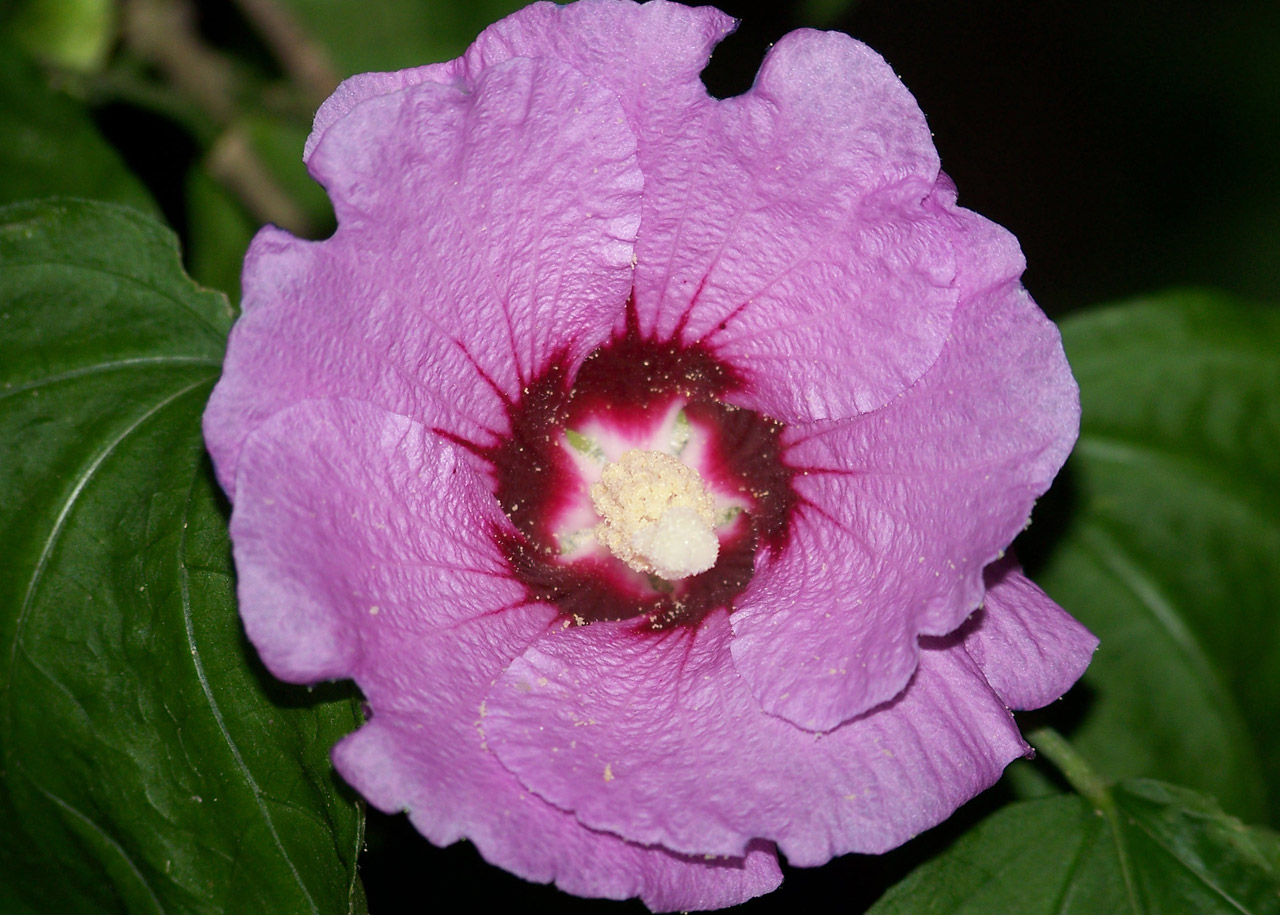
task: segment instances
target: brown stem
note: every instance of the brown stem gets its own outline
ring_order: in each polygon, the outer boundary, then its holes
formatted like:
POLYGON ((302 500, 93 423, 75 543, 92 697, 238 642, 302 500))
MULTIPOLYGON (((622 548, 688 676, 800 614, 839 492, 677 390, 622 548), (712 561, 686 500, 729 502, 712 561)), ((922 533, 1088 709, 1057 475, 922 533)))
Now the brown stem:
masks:
POLYGON ((238 7, 267 43, 292 81, 301 89, 313 106, 317 106, 331 94, 339 82, 338 72, 324 47, 312 39, 304 27, 289 10, 274 0, 236 0, 238 7))
POLYGON ((140 56, 155 66, 165 78, 217 122, 226 125, 235 115, 234 69, 229 60, 206 46, 197 33, 193 6, 183 0, 128 0, 124 7, 123 25, 125 41, 140 56))
POLYGON ((281 187, 254 150, 242 126, 236 124, 237 110, 236 75, 231 60, 206 46, 196 29, 194 8, 188 0, 127 0, 124 9, 124 38, 135 53, 155 66, 166 80, 201 109, 222 131, 208 152, 207 164, 212 176, 240 200, 256 219, 276 224, 297 234, 307 235, 311 227, 305 214, 281 187))
POLYGON ((232 126, 223 132, 208 152, 206 164, 212 177, 238 197, 254 217, 262 222, 275 224, 296 234, 306 235, 311 227, 306 215, 280 187, 272 174, 253 150, 249 138, 242 127, 232 126))

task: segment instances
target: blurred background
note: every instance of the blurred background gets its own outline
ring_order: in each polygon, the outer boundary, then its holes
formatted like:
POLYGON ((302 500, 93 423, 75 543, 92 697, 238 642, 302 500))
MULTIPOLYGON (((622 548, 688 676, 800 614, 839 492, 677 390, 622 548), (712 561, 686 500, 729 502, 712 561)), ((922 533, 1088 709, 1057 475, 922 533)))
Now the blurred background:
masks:
MULTIPOLYGON (((1205 285, 1266 302, 1280 299, 1280 3, 1110 0, 1057 4, 995 0, 808 0, 798 3, 722 2, 743 24, 718 50, 704 78, 714 95, 745 91, 770 43, 798 26, 843 29, 883 54, 918 99, 963 204, 1009 227, 1020 239, 1030 265, 1024 282, 1051 316, 1173 285, 1205 285)), ((300 157, 311 114, 338 79, 356 72, 395 69, 456 56, 482 27, 521 4, 493 0, 0 0, 0 203, 58 192, 120 200, 157 212, 179 233, 192 275, 238 299, 239 260, 254 231, 267 220, 315 238, 333 230, 327 199, 305 174, 300 157), (138 179, 125 181, 82 151, 107 143, 138 179)), ((540 911, 645 911, 639 903, 611 904, 575 899, 486 866, 468 844, 434 850, 401 819, 372 813, 362 871, 373 912, 398 911, 464 897, 540 911)), ((852 856, 814 872, 789 875, 783 891, 744 907, 757 913, 838 899, 852 912, 872 901, 920 855, 919 847, 873 860, 852 856)), ((940 845, 982 811, 971 809, 922 841, 940 845)))
MULTIPOLYGON (((732 1, 721 4, 743 24, 718 50, 705 78, 714 93, 723 96, 747 89, 767 47, 785 32, 803 26, 846 30, 883 54, 919 99, 963 203, 1014 230, 1028 256, 1027 285, 1051 314, 1170 285, 1203 284, 1263 300, 1280 300, 1280 3, 1270 1, 1209 3, 1170 0, 1155 6, 1128 0, 1056 4, 994 0, 806 0, 797 4, 732 1)), ((315 237, 331 229, 326 198, 303 173, 299 153, 311 112, 335 79, 369 69, 396 69, 457 55, 482 27, 521 4, 508 0, 0 0, 0 26, 11 43, 43 64, 42 81, 86 104, 95 126, 117 147, 185 241, 190 268, 203 281, 235 292, 239 250, 267 215, 315 237), (245 143, 266 176, 255 189, 243 164, 245 143)), ((0 123, 0 157, 57 156, 58 135, 24 138, 12 110, 22 104, 13 65, 8 67, 0 123)), ((34 189, 0 187, 5 201, 34 189)))

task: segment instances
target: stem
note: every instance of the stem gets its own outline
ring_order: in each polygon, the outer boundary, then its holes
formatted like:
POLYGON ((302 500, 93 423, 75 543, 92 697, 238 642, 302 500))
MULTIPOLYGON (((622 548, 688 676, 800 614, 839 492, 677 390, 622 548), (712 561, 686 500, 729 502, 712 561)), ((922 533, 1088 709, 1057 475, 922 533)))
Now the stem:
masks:
POLYGON ((195 7, 187 0, 128 0, 124 7, 124 34, 127 44, 139 57, 156 67, 177 92, 193 102, 221 132, 208 151, 208 167, 215 180, 236 196, 256 219, 281 226, 298 235, 307 235, 312 228, 303 210, 286 193, 252 147, 243 130, 235 123, 238 115, 235 68, 232 61, 205 45, 195 26, 195 7))
POLYGON ((1052 727, 1045 726, 1036 729, 1027 735, 1028 740, 1034 748, 1052 762, 1059 770, 1074 790, 1103 812, 1114 811, 1114 804, 1111 797, 1108 783, 1091 768, 1083 757, 1052 727))
POLYGON ((254 152, 246 132, 241 127, 233 126, 223 132, 209 150, 206 160, 210 175, 242 201, 257 220, 275 224, 296 234, 306 234, 310 226, 306 215, 281 188, 268 168, 254 152))
POLYGON ((1058 768, 1075 791, 1089 802, 1105 819, 1111 832, 1130 910, 1134 912, 1144 912, 1133 874, 1128 845, 1118 809, 1110 789, 1110 783, 1097 774, 1057 731, 1046 726, 1035 729, 1027 735, 1029 742, 1058 768))
POLYGON ((315 108, 337 88, 339 79, 337 70, 324 47, 315 41, 293 14, 276 0, 236 0, 237 5, 271 49, 285 71, 315 108))
POLYGON ((235 116, 234 69, 230 61, 204 44, 195 28, 195 9, 182 0, 130 0, 124 7, 124 36, 127 43, 138 55, 155 66, 181 93, 193 101, 219 124, 228 124, 235 116))

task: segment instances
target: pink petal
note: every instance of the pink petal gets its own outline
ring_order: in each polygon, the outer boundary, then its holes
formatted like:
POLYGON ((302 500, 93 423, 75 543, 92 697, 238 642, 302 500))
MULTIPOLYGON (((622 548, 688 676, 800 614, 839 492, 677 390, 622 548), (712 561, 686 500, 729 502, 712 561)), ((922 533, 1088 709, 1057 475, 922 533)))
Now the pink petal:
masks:
POLYGON ((283 679, 304 683, 350 676, 376 661, 379 634, 390 630, 400 635, 440 628, 523 601, 523 589, 509 577, 505 560, 488 532, 511 527, 482 480, 453 447, 410 420, 355 401, 307 401, 275 414, 248 439, 242 456, 231 521, 241 612, 249 635, 268 667, 283 679))
POLYGON ((516 57, 556 59, 616 91, 632 115, 643 97, 657 109, 651 116, 666 112, 678 121, 679 106, 673 106, 671 96, 689 92, 704 96, 700 76, 714 45, 736 27, 736 20, 711 6, 692 8, 659 0, 641 5, 610 0, 580 0, 574 4, 533 3, 484 30, 461 59, 394 72, 361 74, 345 80, 317 112, 304 157, 308 158, 328 127, 362 101, 427 81, 445 84, 464 84, 477 79, 484 70, 516 57))
POLYGON ((557 883, 561 889, 578 895, 623 898, 639 895, 655 910, 712 908, 735 904, 775 888, 782 880, 772 848, 761 842, 734 859, 713 861, 677 855, 661 848, 640 846, 583 826, 574 817, 529 793, 485 747, 477 727, 485 694, 511 658, 548 626, 543 608, 483 616, 440 630, 384 640, 358 680, 374 711, 372 721, 337 746, 333 758, 344 778, 374 805, 387 812, 407 811, 415 826, 434 843, 442 845, 469 838, 487 860, 531 881, 557 883))
POLYGON ((259 233, 246 261, 244 315, 234 328, 223 378, 206 413, 206 433, 222 482, 230 486, 243 437, 273 412, 301 399, 342 396, 364 399, 480 444, 506 429, 502 397, 515 398, 527 380, 559 357, 572 369, 607 337, 629 294, 642 179, 635 162, 635 143, 614 96, 554 61, 513 60, 487 70, 466 91, 429 82, 365 100, 328 127, 311 157, 311 169, 328 186, 342 225, 331 240, 305 243, 272 228, 259 233))
POLYGON ((955 187, 947 175, 941 173, 935 196, 936 213, 939 221, 947 225, 952 234, 957 266, 956 284, 959 289, 962 301, 1021 277, 1026 268, 1026 261, 1016 238, 1008 230, 978 214, 955 205, 957 195, 955 187))
POLYGON ((461 60, 471 75, 514 57, 545 57, 565 63, 616 92, 632 125, 664 123, 675 126, 691 99, 707 97, 700 78, 714 46, 737 27, 736 19, 710 6, 693 7, 657 0, 641 4, 611 0, 583 0, 570 4, 534 3, 484 30, 461 60))
POLYGON ((637 845, 585 828, 571 816, 532 796, 484 749, 476 726, 485 692, 510 660, 554 623, 554 610, 540 605, 521 606, 523 591, 509 576, 489 530, 507 524, 481 480, 451 447, 410 421, 362 403, 310 401, 279 412, 250 437, 244 450, 232 524, 245 625, 269 668, 284 679, 306 682, 353 675, 367 697, 374 719, 335 749, 335 761, 344 776, 373 803, 389 812, 407 808, 422 833, 440 845, 470 837, 488 859, 528 879, 557 882, 570 893, 623 898, 638 894, 657 910, 730 906, 776 887, 781 878, 772 849, 760 843, 733 860, 708 862, 637 845))
POLYGON ((944 635, 959 626, 983 599, 982 572, 1026 525, 1034 500, 1046 490, 1074 442, 1078 425, 1077 390, 1062 352, 1058 333, 1019 286, 1007 282, 963 305, 947 348, 932 370, 904 395, 877 412, 845 422, 792 428, 787 462, 810 470, 795 479, 802 503, 789 546, 779 555, 764 556, 733 617, 737 666, 765 709, 804 727, 824 731, 893 697, 907 684, 916 665, 918 635, 944 635))
POLYGON ((896 701, 824 735, 804 731, 762 711, 735 670, 727 648, 731 637, 725 614, 709 616, 697 630, 677 629, 656 635, 631 622, 553 630, 512 663, 490 692, 481 726, 491 750, 529 789, 593 827, 683 851, 738 855, 756 838, 772 839, 795 865, 812 866, 849 851, 883 852, 947 817, 956 807, 995 781, 1007 762, 1027 752, 1011 718, 962 647, 924 651, 913 684, 896 701))
POLYGON ((459 58, 451 61, 391 72, 373 72, 354 75, 342 81, 332 94, 321 105, 314 116, 312 130, 305 143, 303 156, 304 162, 309 161, 312 153, 328 128, 341 119, 362 101, 379 96, 391 94, 420 83, 429 81, 444 84, 456 83, 461 69, 459 58))
POLYGON ((565 62, 616 92, 639 141, 639 160, 645 175, 643 230, 637 244, 636 303, 645 333, 709 343, 746 376, 750 388, 738 400, 785 422, 840 417, 878 407, 918 378, 941 350, 956 302, 954 253, 932 197, 939 166, 927 126, 913 99, 878 55, 841 33, 798 32, 784 37, 770 53, 750 94, 722 102, 709 98, 699 76, 713 46, 732 26, 732 20, 709 7, 692 9, 657 1, 642 5, 596 2, 531 7, 486 30, 464 60, 471 74, 513 56, 550 56, 565 62))
POLYGON ((988 566, 985 573, 987 589, 983 608, 975 615, 971 631, 965 626, 964 648, 981 669, 989 684, 1009 707, 1019 709, 1037 709, 1062 696, 1081 676, 1091 661, 1099 640, 1025 576, 1012 556, 988 566))
POLYGON ((637 245, 636 302, 644 326, 657 335, 705 342, 746 376, 748 388, 738 402, 788 423, 842 417, 875 409, 906 388, 932 364, 943 345, 956 303, 955 262, 948 233, 938 221, 930 198, 939 168, 927 126, 914 101, 879 55, 841 33, 796 32, 785 37, 769 52, 752 91, 734 100, 693 102, 674 133, 639 126, 640 160, 646 175, 643 231, 637 245))

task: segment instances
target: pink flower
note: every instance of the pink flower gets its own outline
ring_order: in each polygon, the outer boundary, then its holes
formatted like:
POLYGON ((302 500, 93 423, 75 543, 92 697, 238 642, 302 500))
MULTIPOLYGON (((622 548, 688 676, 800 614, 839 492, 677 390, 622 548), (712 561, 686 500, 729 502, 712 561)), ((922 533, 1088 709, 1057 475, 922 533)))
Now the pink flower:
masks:
POLYGON ((372 717, 333 752, 338 771, 380 810, 403 811, 436 844, 468 838, 496 865, 581 895, 641 898, 655 910, 728 906, 777 886, 777 850, 803 867, 852 851, 884 852, 945 818, 1027 750, 1008 709, 1042 706, 1064 692, 1085 668, 1096 642, 1001 556, 1064 461, 1078 430, 1077 393, 1054 329, 1018 283, 1024 260, 1009 233, 956 205, 916 103, 878 55, 841 33, 793 32, 771 50, 750 93, 712 100, 698 78, 712 47, 735 23, 713 8, 584 0, 567 7, 539 3, 493 26, 456 62, 349 79, 319 111, 305 156, 334 201, 340 229, 317 244, 264 228, 246 258, 244 306, 204 426, 220 479, 235 504, 232 525, 244 625, 271 671, 295 683, 354 677, 372 717))

